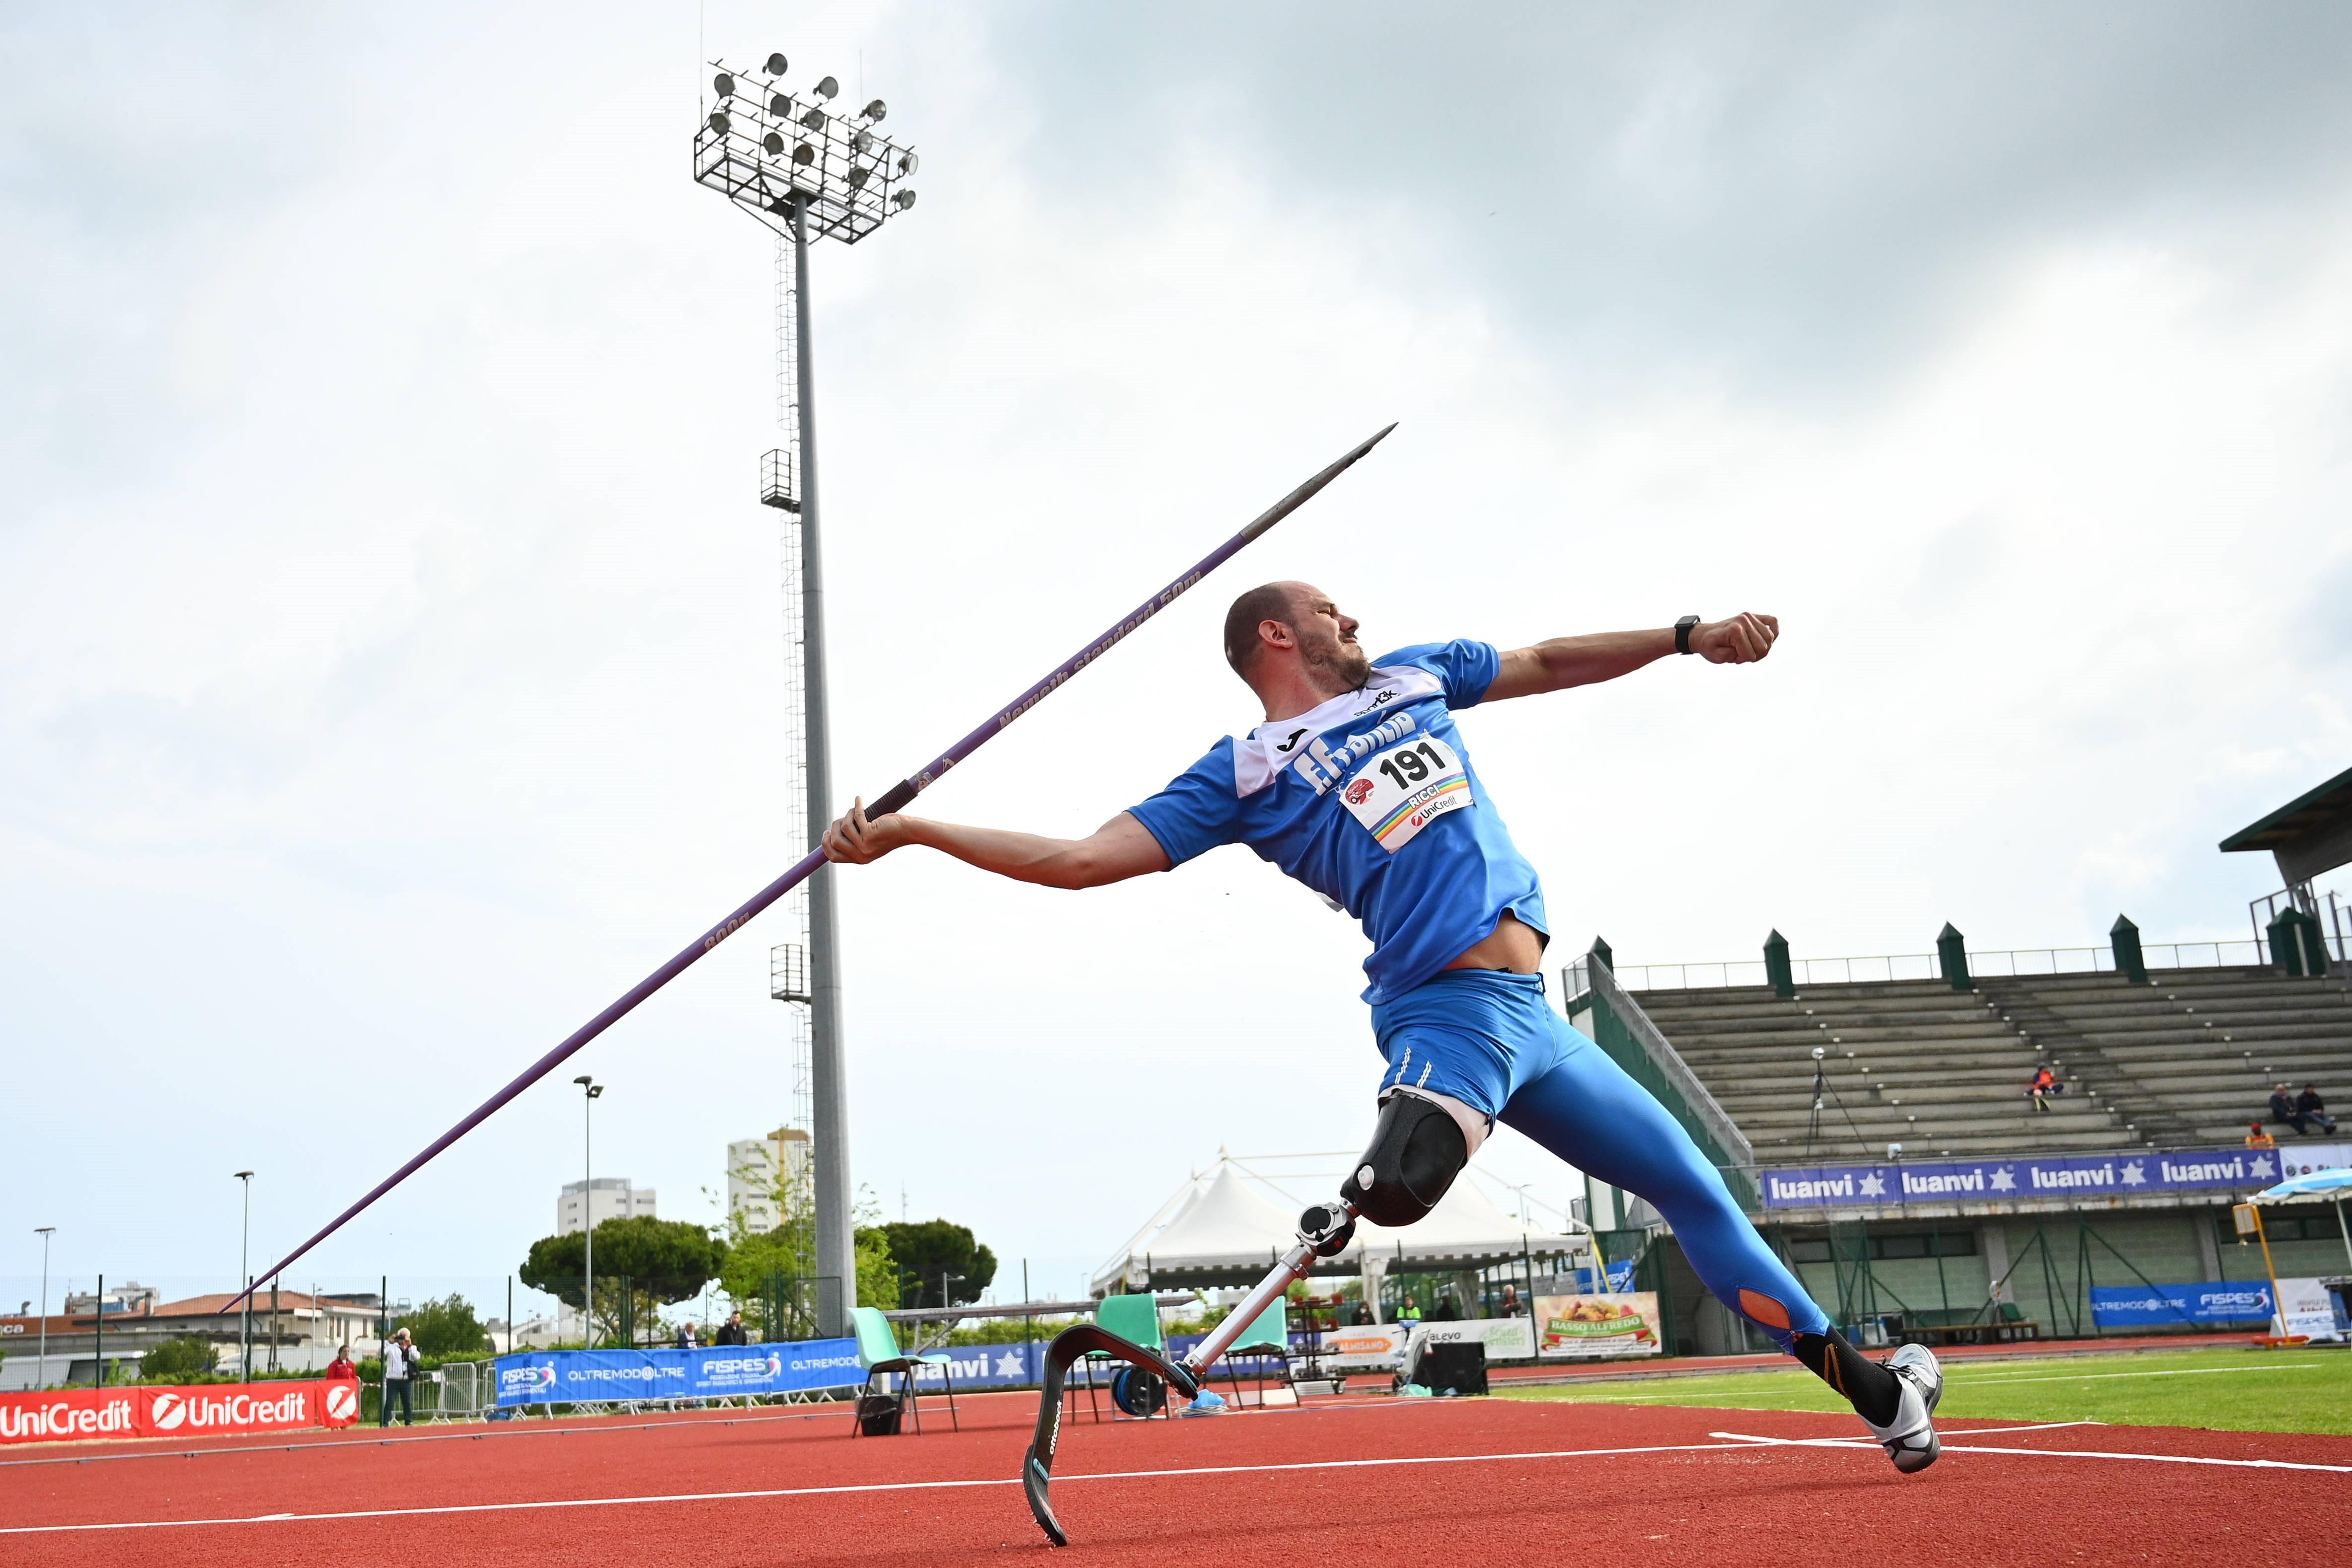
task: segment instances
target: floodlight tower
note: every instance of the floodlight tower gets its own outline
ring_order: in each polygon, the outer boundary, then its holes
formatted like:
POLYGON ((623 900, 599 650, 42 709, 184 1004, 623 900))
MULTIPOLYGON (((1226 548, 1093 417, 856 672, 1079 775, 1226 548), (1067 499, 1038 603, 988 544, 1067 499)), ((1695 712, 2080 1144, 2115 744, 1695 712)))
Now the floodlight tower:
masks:
MULTIPOLYGON (((763 457, 761 502, 784 513, 788 643, 797 629, 797 659, 788 658, 788 708, 798 706, 802 766, 786 788, 804 812, 804 848, 815 846, 833 816, 807 250, 813 236, 855 244, 915 204, 916 153, 877 132, 887 109, 879 98, 845 115, 832 109, 840 86, 830 75, 798 93, 782 86, 789 62, 776 52, 756 71, 740 71, 713 60, 715 105, 709 103, 694 141, 694 179, 723 194, 779 236, 777 326, 780 420, 786 444, 763 457), (790 241, 790 288, 784 283, 782 248, 790 241), (797 577, 798 605, 792 604, 788 584, 797 577)), ((839 1281, 838 1294, 816 1300, 820 1333, 841 1334, 855 1300, 856 1270, 834 882, 827 867, 805 883, 806 957, 789 942, 772 950, 772 996, 793 1005, 795 1042, 803 1021, 807 1029, 806 1088, 795 1084, 795 1113, 813 1123, 814 1253, 803 1271, 839 1281)))

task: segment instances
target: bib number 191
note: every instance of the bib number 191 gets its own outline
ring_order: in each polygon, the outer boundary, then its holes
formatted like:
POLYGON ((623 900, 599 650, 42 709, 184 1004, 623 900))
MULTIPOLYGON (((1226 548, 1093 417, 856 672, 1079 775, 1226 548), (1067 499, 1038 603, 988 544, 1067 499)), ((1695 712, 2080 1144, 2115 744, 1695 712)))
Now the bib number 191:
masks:
POLYGON ((1424 735, 1372 756, 1341 792, 1342 803, 1386 851, 1396 852, 1433 819, 1473 804, 1469 780, 1458 756, 1442 740, 1424 735))

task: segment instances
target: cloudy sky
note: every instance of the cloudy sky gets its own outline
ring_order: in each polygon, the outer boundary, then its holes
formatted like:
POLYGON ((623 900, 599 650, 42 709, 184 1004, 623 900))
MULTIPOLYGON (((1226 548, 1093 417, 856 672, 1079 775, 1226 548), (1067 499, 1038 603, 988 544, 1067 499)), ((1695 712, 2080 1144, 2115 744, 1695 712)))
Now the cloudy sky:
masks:
MULTIPOLYGON (((786 863, 776 517, 755 504, 758 455, 774 443, 770 236, 688 176, 706 59, 789 53, 797 82, 830 70, 923 153, 919 207, 864 245, 818 250, 814 297, 841 794, 880 791, 1304 476, 1383 423, 1402 422, 1374 458, 928 797, 933 814, 1078 832, 1148 793, 1255 712, 1213 651, 1223 603, 1249 581, 1298 575, 1331 589, 1383 645, 1465 634, 1506 643, 1752 608, 1782 616, 1784 643, 1759 668, 1670 666, 1465 721, 1483 774, 1547 882, 1563 957, 1604 933, 1626 964, 1751 957, 1774 925, 1805 956, 1923 952, 1947 919, 1984 949, 2095 943, 2123 910, 2154 940, 2241 936, 2273 869, 2215 841, 2351 763, 2352 20, 2340 7, 1762 5, 1644 13, 1389 5, 708 5, 15 7, 0 24, 0 1038, 9 1091, 0 1288, 32 1294, 34 1225, 58 1225, 57 1270, 219 1285, 236 1272, 237 1168, 255 1167, 255 1252, 277 1256, 786 863)), ((890 1215, 950 1216, 1062 1290, 1221 1146, 1250 1155, 1358 1145, 1375 1075, 1351 927, 1234 849, 1171 875, 1079 896, 1011 886, 915 853, 843 877, 856 1172, 890 1215)), ((666 1217, 712 1217, 725 1145, 783 1113, 782 1026, 754 926, 297 1268, 301 1280, 489 1281, 512 1270, 580 1163, 576 1070, 602 1078, 597 1168, 657 1187, 666 1217)), ((1481 1163, 1564 1202, 1565 1168, 1506 1137, 1481 1163)))

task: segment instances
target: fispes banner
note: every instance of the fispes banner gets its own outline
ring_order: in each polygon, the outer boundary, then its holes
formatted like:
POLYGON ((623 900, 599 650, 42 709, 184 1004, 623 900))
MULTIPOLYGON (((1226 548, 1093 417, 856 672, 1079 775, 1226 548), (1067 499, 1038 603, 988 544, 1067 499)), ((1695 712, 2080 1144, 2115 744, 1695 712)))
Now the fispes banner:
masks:
POLYGON ((2263 1322, 2274 1312, 2270 1287, 2265 1281, 2094 1287, 2088 1292, 2095 1322, 2101 1327, 2180 1325, 2213 1325, 2263 1322))
POLYGON ((498 1403, 503 1406, 534 1404, 612 1402, 800 1392, 856 1385, 864 1380, 852 1338, 702 1348, 526 1353, 497 1358, 498 1403))

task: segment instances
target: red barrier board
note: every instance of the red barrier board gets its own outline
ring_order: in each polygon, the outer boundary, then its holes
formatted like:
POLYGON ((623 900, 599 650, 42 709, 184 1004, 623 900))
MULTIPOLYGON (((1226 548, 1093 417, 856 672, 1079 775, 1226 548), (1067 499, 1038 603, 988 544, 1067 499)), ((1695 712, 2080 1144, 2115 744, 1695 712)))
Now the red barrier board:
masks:
POLYGON ((0 1395, 0 1445, 124 1437, 265 1433, 352 1424, 359 1414, 359 1385, 352 1380, 268 1381, 260 1384, 148 1387, 0 1395))

